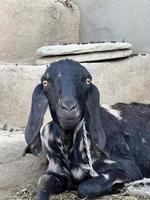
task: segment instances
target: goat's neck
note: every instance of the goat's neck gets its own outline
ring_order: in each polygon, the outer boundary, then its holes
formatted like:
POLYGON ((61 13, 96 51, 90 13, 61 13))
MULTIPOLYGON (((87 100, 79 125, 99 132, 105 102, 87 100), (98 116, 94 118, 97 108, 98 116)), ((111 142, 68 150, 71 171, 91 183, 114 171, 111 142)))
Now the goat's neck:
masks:
POLYGON ((65 132, 66 133, 62 132, 61 137, 62 144, 65 151, 68 152, 69 152, 69 151, 73 144, 73 137, 72 133, 68 132, 67 133, 65 132))
POLYGON ((67 152, 69 152, 75 142, 77 134, 81 128, 83 123, 83 121, 82 121, 74 128, 76 129, 63 131, 61 133, 61 139, 63 146, 64 150, 67 152))

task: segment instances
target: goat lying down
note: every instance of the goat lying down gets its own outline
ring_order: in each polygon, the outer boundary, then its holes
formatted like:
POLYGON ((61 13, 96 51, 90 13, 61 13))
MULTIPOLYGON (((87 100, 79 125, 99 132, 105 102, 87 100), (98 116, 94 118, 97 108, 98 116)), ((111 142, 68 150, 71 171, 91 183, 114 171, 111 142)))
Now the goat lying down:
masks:
POLYGON ((119 188, 125 183, 141 179, 144 177, 150 177, 150 105, 135 103, 127 104, 119 103, 112 106, 105 106, 99 105, 99 93, 97 87, 91 83, 92 78, 88 71, 79 63, 72 60, 60 60, 62 61, 52 63, 47 69, 41 79, 41 84, 37 85, 33 93, 31 110, 25 132, 25 138, 28 145, 24 153, 31 153, 35 155, 40 154, 42 143, 44 144, 46 156, 48 162, 48 166, 44 175, 39 179, 38 190, 38 200, 48 200, 50 195, 60 193, 66 190, 70 190, 77 189, 78 199, 87 199, 94 198, 98 196, 110 193, 119 188), (44 128, 40 137, 40 129, 42 125, 44 113, 47 107, 49 107, 52 115, 53 121, 47 124, 44 128))

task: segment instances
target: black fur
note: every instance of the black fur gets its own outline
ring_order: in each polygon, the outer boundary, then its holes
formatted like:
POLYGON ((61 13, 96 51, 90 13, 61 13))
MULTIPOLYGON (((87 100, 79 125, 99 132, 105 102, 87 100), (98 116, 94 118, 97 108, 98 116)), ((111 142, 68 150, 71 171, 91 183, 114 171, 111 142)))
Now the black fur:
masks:
POLYGON ((28 145, 24 153, 32 153, 36 156, 41 150, 41 137, 44 144, 48 165, 46 173, 40 179, 38 189, 38 200, 47 200, 51 194, 57 194, 66 190, 77 189, 79 199, 87 198, 87 199, 110 193, 119 188, 125 183, 146 177, 150 177, 150 105, 137 103, 125 104, 121 103, 110 106, 116 114, 105 107, 99 105, 99 93, 97 88, 89 81, 93 78, 83 66, 76 62, 71 60, 61 60, 50 65, 47 69, 41 80, 41 84, 37 86, 33 94, 31 110, 27 126, 25 132, 25 137, 28 145), (40 137, 40 128, 41 128, 45 111, 49 105, 53 121, 45 126, 40 137), (42 85, 42 81, 46 81, 46 85, 42 85))

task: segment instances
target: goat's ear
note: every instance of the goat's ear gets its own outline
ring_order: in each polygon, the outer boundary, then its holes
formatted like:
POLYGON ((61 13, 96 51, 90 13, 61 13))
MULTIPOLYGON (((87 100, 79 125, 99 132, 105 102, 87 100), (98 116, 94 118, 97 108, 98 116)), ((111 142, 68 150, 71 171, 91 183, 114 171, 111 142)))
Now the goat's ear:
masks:
POLYGON ((98 148, 101 150, 103 150, 105 146, 106 142, 106 136, 104 131, 102 127, 100 116, 100 104, 99 106, 100 101, 100 97, 99 92, 96 86, 92 84, 91 83, 89 94, 88 92, 87 107, 90 118, 90 133, 93 141, 97 147, 98 148))
POLYGON ((42 146, 41 144, 40 129, 42 125, 43 121, 43 117, 45 113, 48 104, 48 100, 44 93, 42 84, 40 84, 35 87, 32 97, 32 100, 30 113, 27 125, 25 129, 25 138, 28 145, 27 146, 25 150, 24 155, 27 153, 33 153, 31 154, 38 155, 41 151, 42 146))

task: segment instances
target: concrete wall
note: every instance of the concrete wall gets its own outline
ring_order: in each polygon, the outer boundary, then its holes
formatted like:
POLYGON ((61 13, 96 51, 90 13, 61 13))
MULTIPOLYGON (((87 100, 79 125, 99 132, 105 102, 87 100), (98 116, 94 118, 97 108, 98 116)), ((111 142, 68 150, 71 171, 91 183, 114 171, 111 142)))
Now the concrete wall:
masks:
POLYGON ((36 50, 42 46, 53 44, 71 43, 75 43, 79 41, 79 35, 80 13, 78 7, 72 3, 72 8, 66 6, 62 3, 58 1, 52 0, 39 0, 41 1, 33 0, 0 0, 0 61, 6 62, 19 63, 35 63, 36 57, 36 50))
POLYGON ((122 41, 122 40, 130 42, 133 44, 134 50, 136 52, 150 52, 150 0, 124 0, 126 1, 120 0, 94 0, 90 1, 84 0, 73 0, 79 6, 81 14, 80 40, 83 42, 94 41, 104 41, 102 40, 110 41, 114 40, 118 41, 122 41))
MULTIPOLYGON (((150 103, 150 55, 143 56, 139 55, 134 57, 107 62, 93 63, 82 63, 90 71, 93 76, 93 83, 95 83, 99 89, 101 93, 101 103, 106 104, 113 104, 117 102, 130 102, 134 101, 150 103)), ((0 112, 0 119, 1 123, 4 123, 12 126, 19 127, 25 126, 26 124, 30 108, 31 97, 33 89, 40 80, 41 75, 45 72, 45 66, 26 66, 0 65, 0 112)))

